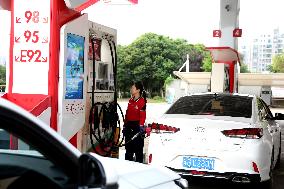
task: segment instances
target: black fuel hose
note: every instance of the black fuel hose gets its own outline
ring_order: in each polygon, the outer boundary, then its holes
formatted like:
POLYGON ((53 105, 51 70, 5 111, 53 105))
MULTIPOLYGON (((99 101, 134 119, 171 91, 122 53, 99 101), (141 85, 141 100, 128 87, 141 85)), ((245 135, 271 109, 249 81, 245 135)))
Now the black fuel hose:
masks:
POLYGON ((120 147, 123 141, 124 137, 123 135, 121 142, 120 140, 121 124, 116 108, 118 107, 122 116, 123 121, 124 123, 124 117, 123 112, 119 104, 115 103, 103 103, 97 102, 99 103, 95 103, 91 110, 89 118, 90 136, 90 138, 93 150, 97 153, 101 155, 96 149, 96 146, 93 139, 94 137, 98 143, 100 147, 101 151, 105 153, 104 155, 108 155, 110 153, 110 149, 106 150, 107 148, 112 146, 116 147, 120 147), (117 141, 114 141, 114 132, 115 134, 117 128, 119 128, 118 133, 117 141), (110 137, 106 140, 105 136, 109 133, 111 133, 110 137), (118 125, 119 127, 116 126, 118 125))
POLYGON ((123 112, 120 106, 117 102, 117 92, 116 69, 117 59, 116 46, 114 41, 110 42, 108 39, 108 42, 110 49, 112 60, 113 73, 114 85, 114 101, 109 103, 103 103, 99 102, 95 103, 94 97, 95 89, 95 58, 94 37, 91 41, 92 42, 93 58, 93 76, 92 99, 92 106, 90 112, 89 119, 90 135, 90 139, 92 147, 95 153, 102 155, 96 150, 96 146, 94 142, 93 137, 95 138, 98 143, 100 147, 101 151, 105 153, 104 155, 109 156, 111 149, 110 147, 107 151, 106 149, 111 146, 117 147, 122 146, 122 143, 125 137, 123 136, 121 142, 120 140, 121 126, 119 117, 117 111, 117 107, 118 107, 122 116, 123 121, 124 123, 124 117, 123 112), (117 128, 119 128, 117 141, 113 141, 114 139, 114 134, 117 128), (111 134, 107 142, 105 137, 109 132, 111 134), (101 132, 101 127, 103 130, 101 132), (100 111, 98 111, 99 109, 100 107, 100 111))

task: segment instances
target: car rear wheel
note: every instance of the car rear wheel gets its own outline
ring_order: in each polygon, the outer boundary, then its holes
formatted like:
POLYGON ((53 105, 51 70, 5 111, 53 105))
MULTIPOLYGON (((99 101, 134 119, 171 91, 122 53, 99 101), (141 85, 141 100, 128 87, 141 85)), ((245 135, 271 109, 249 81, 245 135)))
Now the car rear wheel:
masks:
POLYGON ((273 182, 271 178, 270 180, 260 183, 260 186, 257 188, 262 189, 272 189, 273 187, 273 182))

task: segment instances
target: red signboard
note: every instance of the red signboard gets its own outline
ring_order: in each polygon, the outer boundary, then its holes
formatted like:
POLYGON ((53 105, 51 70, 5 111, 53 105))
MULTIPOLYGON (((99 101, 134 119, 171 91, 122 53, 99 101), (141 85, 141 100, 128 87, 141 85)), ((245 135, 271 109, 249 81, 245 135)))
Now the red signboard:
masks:
POLYGON ((138 0, 127 0, 134 4, 138 4, 138 0))
POLYGON ((13 57, 13 88, 11 92, 25 94, 48 94, 48 82, 50 47, 50 19, 51 15, 50 0, 13 0, 13 24, 14 28, 13 32, 14 34, 13 57))
POLYGON ((49 22, 50 18, 50 11, 49 7, 50 2, 48 0, 38 1, 33 1, 29 0, 25 1, 19 0, 14 0, 15 7, 14 8, 14 55, 14 60, 15 62, 41 63, 39 62, 47 63, 49 58, 49 46, 50 24, 49 22))
POLYGON ((233 37, 242 37, 242 29, 239 29, 237 28, 233 30, 233 37))

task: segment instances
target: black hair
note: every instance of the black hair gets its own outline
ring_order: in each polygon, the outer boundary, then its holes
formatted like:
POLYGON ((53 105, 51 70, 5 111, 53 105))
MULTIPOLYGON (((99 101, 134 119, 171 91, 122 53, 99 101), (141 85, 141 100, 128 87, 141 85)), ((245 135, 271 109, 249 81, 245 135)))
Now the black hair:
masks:
POLYGON ((132 84, 136 87, 137 91, 139 88, 140 92, 139 91, 140 95, 140 96, 144 98, 145 102, 145 107, 142 108, 142 110, 146 110, 146 105, 147 101, 146 97, 147 98, 146 90, 145 92, 144 86, 142 82, 135 82, 132 84))

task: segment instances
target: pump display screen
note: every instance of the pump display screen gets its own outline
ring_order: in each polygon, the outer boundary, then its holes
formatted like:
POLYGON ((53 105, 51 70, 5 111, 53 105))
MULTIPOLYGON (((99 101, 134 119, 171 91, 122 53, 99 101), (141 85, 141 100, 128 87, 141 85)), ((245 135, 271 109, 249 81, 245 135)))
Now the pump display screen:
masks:
POLYGON ((100 63, 98 69, 99 67, 98 72, 98 79, 100 79, 107 80, 108 78, 108 64, 100 63))
POLYGON ((65 99, 83 99, 83 93, 84 71, 84 49, 85 39, 84 37, 68 33, 67 36, 67 52, 66 73, 66 86, 65 99))

